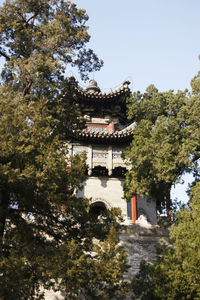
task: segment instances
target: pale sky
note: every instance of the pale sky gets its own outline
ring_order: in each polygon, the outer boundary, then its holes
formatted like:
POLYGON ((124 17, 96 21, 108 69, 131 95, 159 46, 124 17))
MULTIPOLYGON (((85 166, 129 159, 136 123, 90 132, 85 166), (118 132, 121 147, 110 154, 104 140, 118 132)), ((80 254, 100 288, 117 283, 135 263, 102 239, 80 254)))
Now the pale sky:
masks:
MULTIPOLYGON (((98 83, 102 91, 105 92, 115 88, 127 79, 131 81, 131 87, 132 91, 138 90, 144 91, 148 85, 153 83, 160 91, 165 91, 171 89, 178 90, 190 89, 190 81, 200 68, 198 56, 200 53, 200 0, 95 0, 74 0, 78 7, 86 9, 89 16, 88 26, 91 37, 89 45, 104 62, 101 71, 90 74, 90 79, 95 79, 98 83)), ((88 83, 82 82, 74 69, 70 67, 67 70, 67 75, 74 75, 80 83, 81 87, 86 87, 88 83)), ((181 186, 179 190, 177 188, 173 196, 183 197, 183 190, 187 187, 181 186)), ((0 5, 4 2, 0 0, 0 5)))
POLYGON ((172 89, 176 90, 181 89, 190 88, 190 81, 200 68, 198 56, 200 53, 200 0, 122 0, 74 0, 78 7, 85 8, 89 16, 89 32, 91 36, 90 46, 104 62, 104 66, 101 71, 91 74, 91 78, 94 76, 102 90, 108 90, 117 86, 127 79, 131 80, 131 86, 132 90, 137 90, 144 91, 149 84, 153 83, 161 91, 172 89))

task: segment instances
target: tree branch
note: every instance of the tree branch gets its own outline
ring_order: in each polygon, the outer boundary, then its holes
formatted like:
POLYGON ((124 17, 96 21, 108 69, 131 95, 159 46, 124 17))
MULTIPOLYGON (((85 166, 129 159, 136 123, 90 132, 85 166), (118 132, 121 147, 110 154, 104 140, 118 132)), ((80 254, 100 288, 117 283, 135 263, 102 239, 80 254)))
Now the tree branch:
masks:
POLYGON ((10 58, 6 53, 1 50, 0 51, 0 55, 4 57, 5 59, 9 61, 10 59, 10 58))
POLYGON ((38 15, 38 12, 34 14, 26 21, 26 25, 27 27, 28 23, 38 15))
POLYGON ((42 8, 42 4, 41 7, 40 5, 38 9, 26 22, 26 27, 30 21, 36 17, 37 17, 38 13, 39 14, 41 8, 42 8))
POLYGON ((28 82, 23 91, 23 95, 25 96, 29 91, 33 82, 32 80, 29 82, 28 82))
POLYGON ((191 161, 193 163, 197 161, 199 158, 200 160, 200 154, 195 154, 191 161))
POLYGON ((5 191, 0 191, 0 250, 1 252, 3 238, 5 229, 6 220, 8 207, 9 205, 9 196, 8 192, 4 190, 5 191))

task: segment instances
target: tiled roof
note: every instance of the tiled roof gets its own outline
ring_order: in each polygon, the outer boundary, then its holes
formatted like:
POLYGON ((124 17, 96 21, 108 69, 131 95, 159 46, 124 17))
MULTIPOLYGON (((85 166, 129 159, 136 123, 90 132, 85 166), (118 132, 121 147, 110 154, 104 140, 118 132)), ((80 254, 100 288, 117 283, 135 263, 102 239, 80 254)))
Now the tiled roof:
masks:
POLYGON ((90 129, 87 128, 79 131, 74 131, 73 133, 73 137, 78 140, 83 140, 99 142, 107 142, 105 141, 114 142, 118 142, 122 143, 127 141, 130 140, 133 134, 133 131, 135 127, 135 123, 133 123, 121 130, 116 131, 111 133, 106 131, 97 131, 90 129))
MULTIPOLYGON (((75 88, 75 91, 77 95, 78 96, 82 99, 86 101, 98 100, 99 101, 111 101, 119 99, 117 98, 122 98, 121 100, 125 101, 126 97, 130 95, 130 91, 129 86, 130 82, 125 80, 123 84, 114 90, 106 93, 102 93, 98 87, 99 86, 94 86, 85 90, 80 87, 75 88)), ((94 80, 95 84, 97 83, 94 80)))

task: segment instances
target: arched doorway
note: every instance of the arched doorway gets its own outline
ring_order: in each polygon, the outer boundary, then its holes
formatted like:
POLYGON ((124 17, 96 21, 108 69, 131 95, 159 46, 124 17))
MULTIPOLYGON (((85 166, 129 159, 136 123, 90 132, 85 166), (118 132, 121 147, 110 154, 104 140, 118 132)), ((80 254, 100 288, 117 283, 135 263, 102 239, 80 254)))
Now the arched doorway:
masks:
POLYGON ((98 216, 103 214, 106 210, 106 206, 103 202, 99 201, 95 201, 97 202, 92 203, 90 207, 90 213, 93 215, 98 217, 98 216))

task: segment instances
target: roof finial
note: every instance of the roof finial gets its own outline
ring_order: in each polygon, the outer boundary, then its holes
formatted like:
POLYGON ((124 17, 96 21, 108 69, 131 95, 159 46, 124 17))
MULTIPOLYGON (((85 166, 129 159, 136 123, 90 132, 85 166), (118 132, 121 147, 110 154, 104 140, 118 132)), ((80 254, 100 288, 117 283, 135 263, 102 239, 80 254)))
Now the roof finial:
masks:
POLYGON ((87 86, 86 91, 89 93, 93 93, 97 92, 100 93, 101 91, 97 84, 98 83, 94 80, 90 80, 89 83, 88 88, 87 86))

